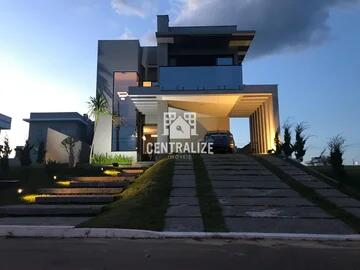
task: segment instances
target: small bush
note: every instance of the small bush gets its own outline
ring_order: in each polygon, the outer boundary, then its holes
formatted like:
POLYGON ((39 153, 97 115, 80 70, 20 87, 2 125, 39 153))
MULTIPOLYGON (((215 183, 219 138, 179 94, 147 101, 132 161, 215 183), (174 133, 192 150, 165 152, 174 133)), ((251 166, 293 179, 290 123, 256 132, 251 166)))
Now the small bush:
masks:
POLYGON ((285 123, 283 126, 284 132, 284 141, 281 148, 284 154, 287 158, 291 157, 293 152, 294 151, 293 146, 291 143, 291 126, 289 123, 285 123))
POLYGON ((92 158, 91 159, 91 163, 97 165, 109 165, 114 163, 123 164, 132 164, 133 160, 132 157, 128 157, 120 154, 111 155, 103 154, 94 154, 92 158))
POLYGON ((275 134, 274 142, 275 146, 275 151, 273 152, 277 155, 281 155, 282 151, 282 144, 279 136, 280 134, 280 133, 279 129, 278 129, 275 134))
POLYGON ((302 162, 303 160, 304 154, 305 156, 306 150, 305 145, 308 139, 308 137, 304 135, 304 131, 308 128, 304 121, 295 126, 295 142, 293 146, 293 148, 295 155, 296 159, 302 162))
POLYGON ((9 156, 12 151, 12 150, 9 145, 9 142, 8 137, 5 137, 4 140, 4 145, 0 145, 0 166, 4 171, 9 169, 9 156))
POLYGON ((44 141, 41 141, 38 146, 37 157, 37 163, 42 164, 44 161, 46 152, 45 145, 44 141))
POLYGON ((335 173, 341 175, 345 173, 343 163, 343 155, 345 151, 345 140, 341 135, 337 135, 337 136, 332 137, 328 143, 330 154, 329 160, 332 167, 335 173))
POLYGON ((30 145, 29 141, 26 141, 25 146, 21 149, 20 154, 20 162, 22 166, 27 166, 31 165, 32 161, 31 160, 30 154, 32 149, 33 149, 33 145, 30 145))

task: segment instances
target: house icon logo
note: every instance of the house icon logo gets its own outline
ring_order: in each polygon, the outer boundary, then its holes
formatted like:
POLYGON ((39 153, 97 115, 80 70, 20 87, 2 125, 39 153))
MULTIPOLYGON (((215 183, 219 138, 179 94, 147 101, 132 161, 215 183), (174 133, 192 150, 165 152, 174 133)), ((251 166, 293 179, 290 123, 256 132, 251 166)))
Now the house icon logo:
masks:
POLYGON ((197 136, 196 129, 196 113, 190 112, 186 112, 182 115, 184 116, 179 115, 178 116, 176 112, 165 112, 164 115, 164 128, 163 135, 165 136, 169 136, 171 140, 172 139, 190 139, 191 136, 197 136))

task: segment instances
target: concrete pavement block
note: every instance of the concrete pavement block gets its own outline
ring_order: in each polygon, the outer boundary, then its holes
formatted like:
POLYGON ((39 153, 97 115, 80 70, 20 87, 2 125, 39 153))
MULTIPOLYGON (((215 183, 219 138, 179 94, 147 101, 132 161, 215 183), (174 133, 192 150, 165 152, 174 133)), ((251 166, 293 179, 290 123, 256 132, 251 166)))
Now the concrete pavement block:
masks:
POLYGON ((204 231, 204 228, 203 223, 201 218, 193 218, 179 217, 181 218, 175 217, 171 217, 173 218, 166 218, 164 231, 168 231, 189 232, 200 232, 204 231))

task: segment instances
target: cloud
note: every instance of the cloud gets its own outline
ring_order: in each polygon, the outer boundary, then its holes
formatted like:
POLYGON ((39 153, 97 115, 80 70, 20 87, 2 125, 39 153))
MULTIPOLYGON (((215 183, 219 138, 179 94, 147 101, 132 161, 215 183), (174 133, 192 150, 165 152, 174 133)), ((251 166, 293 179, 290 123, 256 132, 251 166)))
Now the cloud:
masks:
POLYGON ((142 46, 156 46, 157 42, 156 43, 155 31, 153 30, 151 30, 147 32, 142 36, 140 38, 140 42, 142 46))
POLYGON ((349 8, 354 4, 358 4, 360 0, 307 0, 303 1, 295 0, 193 0, 183 0, 182 8, 178 8, 178 14, 175 20, 175 25, 213 25, 236 24, 240 30, 256 30, 257 34, 250 51, 250 55, 253 57, 268 55, 283 50, 295 50, 317 45, 321 44, 329 38, 330 29, 327 23, 332 8, 342 7, 349 8))
POLYGON ((115 12, 119 14, 120 15, 130 16, 134 16, 142 18, 151 17, 157 14, 160 1, 161 0, 111 0, 111 5, 115 12))
POLYGON ((112 8, 120 15, 133 16, 137 16, 143 18, 145 17, 145 10, 143 9, 143 5, 136 5, 136 2, 130 1, 133 4, 129 4, 129 1, 125 0, 112 0, 111 3, 112 8))
POLYGON ((123 33, 121 34, 120 39, 123 40, 129 40, 136 39, 136 38, 130 29, 126 27, 123 33))

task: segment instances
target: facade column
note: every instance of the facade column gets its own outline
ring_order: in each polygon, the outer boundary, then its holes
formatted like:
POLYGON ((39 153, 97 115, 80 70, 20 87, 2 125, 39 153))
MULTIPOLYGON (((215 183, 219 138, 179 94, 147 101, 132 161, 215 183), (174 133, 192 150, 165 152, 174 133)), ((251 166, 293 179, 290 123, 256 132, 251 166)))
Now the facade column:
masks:
POLYGON ((268 146, 268 150, 272 149, 273 148, 273 144, 275 136, 275 133, 271 130, 273 130, 272 125, 273 127, 272 120, 271 121, 273 114, 271 108, 271 102, 270 97, 266 102, 266 108, 267 126, 268 146))
POLYGON ((161 142, 168 143, 168 136, 163 136, 164 126, 164 112, 167 112, 168 110, 168 105, 167 101, 158 101, 158 104, 157 109, 158 107, 157 114, 157 142, 161 142))
POLYGON ((257 109, 254 114, 255 122, 255 132, 256 130, 255 137, 255 153, 259 153, 260 149, 260 143, 259 139, 260 131, 259 116, 258 109, 257 109))
POLYGON ((267 117, 268 115, 267 111, 266 102, 264 102, 262 106, 263 124, 264 134, 263 132, 264 139, 263 137, 264 145, 264 153, 268 153, 267 152, 270 148, 269 140, 268 125, 267 117))
POLYGON ((268 101, 265 101, 263 105, 263 109, 265 123, 264 128, 265 126, 265 141, 266 148, 265 150, 267 154, 267 151, 271 149, 270 139, 269 126, 269 116, 268 105, 268 101))
POLYGON ((260 143, 261 141, 260 148, 260 153, 264 153, 265 145, 265 123, 263 115, 263 106, 262 104, 259 108, 260 130, 261 131, 260 136, 260 143))
POLYGON ((252 153, 254 150, 254 118, 252 113, 249 117, 249 121, 250 137, 250 149, 252 153))

